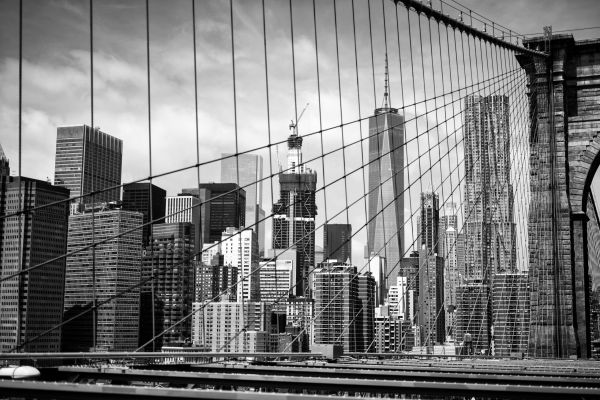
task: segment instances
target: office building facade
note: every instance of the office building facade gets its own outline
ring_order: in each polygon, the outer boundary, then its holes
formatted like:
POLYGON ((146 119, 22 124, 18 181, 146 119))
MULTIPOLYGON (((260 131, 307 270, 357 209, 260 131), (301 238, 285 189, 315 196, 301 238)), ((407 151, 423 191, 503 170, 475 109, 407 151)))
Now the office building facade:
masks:
POLYGON ((143 214, 143 222, 144 226, 142 230, 142 243, 147 246, 152 230, 152 225, 164 222, 165 211, 166 207, 166 191, 163 189, 148 182, 140 182, 128 184, 123 186, 122 206, 122 210, 139 212, 143 214), (150 221, 156 221, 155 223, 149 224, 150 221))
POLYGON ((76 197, 73 201, 73 212, 77 211, 77 204, 110 202, 120 200, 120 192, 123 146, 122 141, 101 131, 97 128, 92 128, 86 125, 79 126, 57 127, 57 133, 55 167, 54 184, 69 189, 71 197, 76 197), (92 192, 97 192, 92 196, 78 197, 92 192))
POLYGON ((16 350, 28 352, 60 352, 61 330, 57 329, 45 334, 41 340, 27 342, 62 322, 65 258, 51 260, 66 253, 67 247, 67 225, 69 210, 69 190, 39 180, 9 176, 9 164, 0 147, 0 160, 3 170, 0 176, 0 214, 6 216, 27 208, 42 207, 34 212, 28 212, 18 216, 7 217, 0 219, 0 276, 5 280, 0 283, 0 313, 2 321, 0 328, 0 352, 8 352, 16 350), (47 264, 26 274, 7 279, 11 275, 35 266, 43 262, 47 264))
POLYGON ((393 283, 398 273, 398 265, 404 253, 403 245, 404 235, 404 199, 403 195, 404 185, 404 146, 405 140, 404 117, 398 113, 398 109, 390 107, 388 103, 387 76, 387 61, 386 64, 386 89, 384 95, 384 106, 375 110, 374 115, 369 118, 369 176, 367 249, 366 254, 380 255, 386 259, 386 270, 383 274, 388 283, 393 283))
POLYGON ((158 338, 153 348, 158 350, 164 345, 172 345, 181 344, 190 339, 191 335, 191 322, 189 318, 178 322, 191 313, 195 293, 194 286, 194 225, 188 222, 171 223, 159 224, 152 227, 152 235, 150 239, 150 245, 144 249, 142 263, 142 297, 140 325, 144 329, 140 329, 141 345, 158 333, 168 330, 165 334, 158 338), (154 332, 152 328, 152 317, 155 324, 154 332), (154 309, 154 315, 147 311, 154 309), (151 303, 154 298, 154 307, 151 303))
POLYGON ((260 255, 264 254, 265 238, 265 224, 264 220, 265 214, 262 203, 263 193, 263 160, 262 156, 254 154, 242 154, 235 156, 233 154, 225 153, 221 155, 221 182, 235 182, 245 190, 245 227, 250 227, 257 233, 260 255))
POLYGON ((352 236, 352 226, 349 224, 324 224, 324 242, 323 246, 324 252, 324 260, 336 260, 342 262, 351 262, 352 254, 352 248, 351 244, 352 236))
POLYGON ((231 227, 242 230, 245 226, 246 198, 246 194, 245 190, 235 183, 204 183, 199 185, 198 192, 194 189, 184 189, 184 193, 192 194, 197 193, 199 198, 202 203, 201 212, 201 222, 203 243, 211 243, 221 240, 222 232, 231 227))
POLYGON ((184 192, 176 196, 169 196, 166 198, 165 223, 191 223, 194 227, 194 248, 193 253, 197 258, 201 258, 200 253, 202 249, 201 212, 200 201, 197 195, 186 194, 185 189, 184 192))
POLYGON ((251 229, 240 230, 231 227, 222 232, 221 243, 221 249, 223 256, 223 262, 225 266, 237 267, 238 274, 237 297, 237 301, 258 301, 260 297, 260 277, 258 272, 259 260, 257 237, 256 233, 251 229))
POLYGON ((62 340, 65 345, 62 351, 87 351, 95 345, 96 351, 134 351, 138 345, 139 304, 141 269, 142 232, 138 229, 143 219, 143 214, 114 208, 97 207, 92 211, 89 207, 85 212, 69 216, 68 253, 74 252, 67 257, 64 297, 64 306, 65 316, 71 316, 74 311, 90 307, 94 301, 94 292, 96 303, 112 300, 99 306, 92 321, 95 326, 82 327, 82 321, 77 319, 63 328, 63 336, 73 340, 62 340), (99 244, 91 248, 92 240, 99 244), (80 332, 87 332, 87 335, 79 337, 80 332))

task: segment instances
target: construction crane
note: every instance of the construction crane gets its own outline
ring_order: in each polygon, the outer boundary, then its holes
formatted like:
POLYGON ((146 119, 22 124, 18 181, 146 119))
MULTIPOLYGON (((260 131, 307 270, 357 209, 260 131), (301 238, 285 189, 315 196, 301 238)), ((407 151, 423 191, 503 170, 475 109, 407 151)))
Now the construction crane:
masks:
POLYGON ((295 134, 297 131, 297 125, 302 117, 304 113, 308 107, 310 103, 308 102, 307 102, 300 114, 298 118, 295 123, 292 119, 289 126, 290 131, 291 129, 295 134))

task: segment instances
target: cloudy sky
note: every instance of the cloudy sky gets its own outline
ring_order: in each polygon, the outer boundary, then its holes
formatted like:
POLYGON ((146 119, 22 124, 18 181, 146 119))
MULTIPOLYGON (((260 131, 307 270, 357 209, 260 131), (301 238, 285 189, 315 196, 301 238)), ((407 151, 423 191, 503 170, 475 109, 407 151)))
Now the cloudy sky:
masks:
MULTIPOLYGON (((278 159, 285 163, 286 145, 264 147, 287 139, 289 122, 309 103, 298 129, 304 136, 305 161, 318 173, 320 187, 327 186, 318 193, 319 225, 327 219, 339 223, 351 222, 357 233, 352 245, 355 263, 361 260, 366 239, 364 189, 363 160, 368 158, 366 142, 359 140, 368 133, 368 121, 363 119, 382 104, 386 42, 389 61, 392 106, 401 107, 466 84, 456 76, 462 67, 469 83, 490 79, 480 90, 510 94, 515 134, 511 147, 514 160, 523 160, 526 150, 517 139, 526 137, 521 111, 526 98, 517 92, 525 82, 511 54, 504 54, 506 64, 489 66, 478 80, 470 68, 452 64, 445 54, 438 58, 437 51, 455 43, 444 39, 445 27, 438 40, 437 26, 411 15, 410 32, 405 9, 400 7, 398 32, 393 2, 376 0, 368 1, 337 1, 336 21, 332 1, 316 0, 317 44, 315 40, 312 1, 294 0, 292 25, 287 1, 265 0, 266 39, 263 35, 261 1, 233 1, 233 14, 236 97, 233 92, 231 30, 229 1, 196 1, 198 117, 198 150, 196 146, 192 13, 191 0, 150 0, 150 66, 151 130, 148 123, 145 2, 140 0, 94 0, 94 25, 94 125, 124 141, 123 182, 147 178, 151 162, 153 175, 192 165, 199 159, 205 164, 200 170, 201 181, 219 181, 220 153, 253 150, 265 158, 265 177, 278 171, 278 159), (295 31, 293 64, 290 27, 295 31), (419 45, 419 22, 422 26, 423 53, 419 45), (264 39, 267 44, 267 75, 265 71, 264 39), (433 59, 427 49, 431 39, 433 59), (334 151, 345 144, 346 152, 334 151), (502 73, 507 79, 492 79, 502 73), (412 64, 416 85, 411 79, 412 64), (340 178, 354 170, 345 180, 340 178)), ((57 126, 91 124, 89 1, 75 0, 23 0, 22 175, 53 180, 56 131, 57 126)), ((430 113, 441 105, 432 101, 405 110, 405 118, 414 122, 406 130, 406 141, 443 120, 448 121, 407 145, 405 181, 413 188, 405 194, 405 220, 417 208, 419 191, 435 189, 445 201, 464 202, 457 188, 462 169, 461 119, 450 117, 459 112, 457 97, 444 97, 449 106, 430 113), (435 163, 435 155, 442 156, 442 161, 435 163)), ((461 3, 520 33, 541 32, 543 25, 552 25, 554 31, 600 25, 600 4, 595 0, 505 0, 465 1, 461 3)), ((15 171, 19 160, 18 141, 18 0, 0 0, 0 142, 15 171)), ((154 180, 172 195, 196 182, 196 170, 189 170, 154 180)), ((263 207, 268 212, 278 189, 277 178, 264 181, 263 207)), ((527 182, 519 179, 523 170, 515 169, 516 195, 522 194, 527 182)), ((574 32, 577 39, 599 37, 600 29, 574 32)), ((414 226, 406 224, 405 248, 412 247, 414 226)))

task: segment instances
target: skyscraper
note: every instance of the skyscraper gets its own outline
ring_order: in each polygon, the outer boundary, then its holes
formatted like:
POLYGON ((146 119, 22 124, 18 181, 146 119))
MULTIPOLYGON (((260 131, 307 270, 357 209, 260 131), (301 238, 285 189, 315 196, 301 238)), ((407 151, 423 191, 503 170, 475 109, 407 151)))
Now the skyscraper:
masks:
POLYGON ((231 227, 222 232, 221 243, 221 249, 223 256, 223 261, 225 266, 237 267, 238 273, 238 281, 242 281, 237 286, 237 302, 258 301, 260 297, 260 277, 258 272, 259 262, 257 235, 252 229, 247 229, 241 230, 231 227))
POLYGON ((445 338, 444 286, 444 277, 443 273, 444 259, 438 255, 439 201, 438 196, 434 193, 421 193, 420 240, 421 248, 419 256, 419 324, 421 328, 421 343, 425 346, 430 346, 436 342, 443 343, 445 338))
POLYGON ((507 96, 496 95, 492 96, 468 95, 465 99, 464 141, 465 145, 465 198, 464 249, 465 277, 457 291, 456 340, 464 340, 461 336, 469 332, 476 350, 489 351, 491 343, 492 313, 492 283, 495 273, 516 272, 513 212, 513 191, 510 178, 509 101, 507 96))
POLYGON ((317 178, 316 174, 304 165, 302 158, 302 137, 298 136, 294 125, 291 125, 292 133, 288 138, 288 160, 287 169, 279 173, 280 193, 280 200, 273 205, 273 233, 272 237, 274 250, 285 250, 291 248, 296 249, 296 257, 294 279, 296 296, 307 296, 309 287, 308 282, 309 267, 314 266, 315 254, 315 219, 317 212, 315 201, 315 195, 317 178))
MULTIPOLYGON (((123 186, 123 193, 122 208, 123 210, 139 212, 143 214, 143 224, 149 223, 151 215, 153 221, 165 217, 166 198, 166 191, 163 189, 148 182, 142 182, 129 184, 123 186)), ((143 229, 142 241, 145 246, 148 242, 151 231, 152 225, 146 225, 143 229)), ((160 220, 156 223, 161 223, 165 220, 160 220)))
POLYGON ((347 262, 351 261, 352 253, 351 247, 352 226, 349 224, 325 224, 324 229, 324 260, 335 260, 343 262, 347 262))
POLYGON ((142 280, 143 284, 141 292, 140 324, 144 329, 140 329, 140 344, 144 344, 156 334, 169 329, 165 334, 158 338, 155 348, 159 349, 163 345, 180 344, 191 337, 191 323, 189 317, 176 326, 171 327, 191 313, 195 294, 194 287, 194 227, 192 223, 186 222, 158 224, 152 227, 151 244, 143 251, 142 268, 142 280), (152 328, 152 314, 147 312, 152 310, 152 298, 154 298, 154 319, 156 326, 154 332, 152 328))
POLYGON ((389 282, 395 282, 399 264, 403 254, 403 248, 404 200, 403 196, 404 184, 404 146, 405 140, 404 117, 398 113, 398 109, 390 107, 389 103, 387 61, 386 55, 386 76, 383 108, 375 109, 375 114, 369 118, 369 174, 367 250, 366 255, 375 254, 386 258, 386 270, 383 277, 389 282))
POLYGON ((90 207, 82 213, 69 216, 68 252, 74 252, 67 257, 64 297, 65 319, 93 306, 94 294, 97 303, 105 303, 99 306, 96 312, 95 326, 81 326, 88 322, 93 324, 95 320, 87 318, 92 312, 81 319, 77 319, 64 327, 63 351, 86 351, 93 347, 95 331, 96 351, 128 351, 136 349, 138 345, 139 289, 141 266, 141 255, 142 233, 138 228, 143 221, 142 213, 102 207, 95 207, 93 214, 90 207), (92 238, 97 245, 91 248, 92 238))
POLYGON ((245 227, 246 192, 235 183, 205 183, 199 185, 199 189, 184 189, 183 192, 189 194, 197 193, 199 198, 202 203, 201 220, 203 243, 213 243, 221 240, 222 232, 231 227, 238 229, 245 227))
POLYGON ((165 223, 188 222, 194 224, 194 249, 193 253, 198 256, 202 249, 201 213, 200 201, 197 195, 191 195, 184 189, 182 193, 177 196, 168 196, 166 199, 165 223))
POLYGON ((530 286, 527 273, 498 273, 494 275, 492 286, 492 327, 493 355, 498 357, 521 356, 527 353, 528 349, 530 314, 530 286))
POLYGON ((293 260, 288 260, 278 259, 265 261, 259 263, 260 269, 259 273, 260 281, 260 300, 273 305, 273 310, 285 315, 286 307, 286 301, 292 289, 293 260))
POLYGON ((57 132, 54 185, 69 188, 71 197, 75 197, 96 191, 98 192, 92 196, 73 200, 74 212, 77 207, 76 204, 108 202, 120 200, 120 189, 121 179, 122 157, 122 141, 101 131, 97 128, 93 129, 85 124, 80 126, 58 127, 57 132), (109 190, 104 190, 112 187, 116 187, 109 190))
POLYGON ((67 249, 67 222, 69 207, 67 200, 69 196, 68 189, 57 187, 45 182, 23 177, 9 177, 9 164, 0 147, 0 192, 0 215, 5 216, 28 208, 42 207, 35 211, 0 219, 0 276, 4 279, 18 272, 35 266, 43 262, 48 264, 29 272, 6 280, 0 283, 0 314, 2 318, 0 333, 0 352, 8 352, 23 344, 19 350, 29 352, 55 352, 60 350, 61 330, 57 329, 46 334, 38 340, 28 341, 59 324, 62 320, 65 258, 53 259, 65 254, 67 249))
POLYGON ((235 156, 229 153, 225 153, 220 156, 224 158, 221 162, 221 182, 236 182, 243 188, 246 194, 245 217, 245 226, 250 227, 258 234, 259 252, 264 254, 265 238, 265 222, 258 222, 264 218, 264 211, 262 207, 263 189, 263 160, 260 155, 252 154, 242 154, 235 156))
POLYGON ((488 96, 470 95, 465 98, 465 198, 465 219, 467 278, 483 279, 487 283, 494 272, 512 272, 515 268, 513 205, 513 192, 510 177, 509 100, 507 96, 488 96))

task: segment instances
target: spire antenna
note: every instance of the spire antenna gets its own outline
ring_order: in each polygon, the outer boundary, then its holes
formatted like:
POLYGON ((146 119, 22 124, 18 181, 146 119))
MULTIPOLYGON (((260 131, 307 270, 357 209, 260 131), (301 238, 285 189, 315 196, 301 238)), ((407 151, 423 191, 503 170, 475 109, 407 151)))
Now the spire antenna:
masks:
POLYGON ((389 108, 389 79, 388 64, 388 60, 387 51, 385 54, 385 78, 384 99, 384 103, 383 107, 385 108, 389 108))

